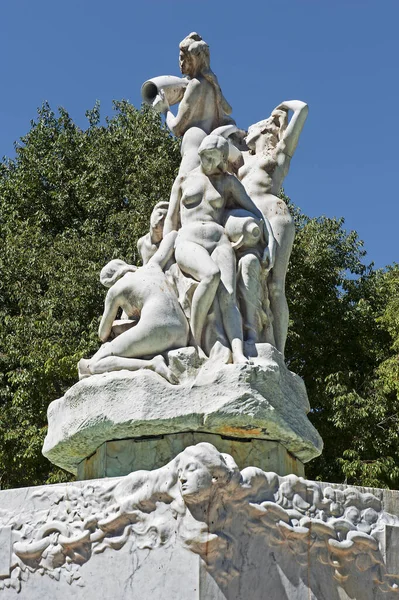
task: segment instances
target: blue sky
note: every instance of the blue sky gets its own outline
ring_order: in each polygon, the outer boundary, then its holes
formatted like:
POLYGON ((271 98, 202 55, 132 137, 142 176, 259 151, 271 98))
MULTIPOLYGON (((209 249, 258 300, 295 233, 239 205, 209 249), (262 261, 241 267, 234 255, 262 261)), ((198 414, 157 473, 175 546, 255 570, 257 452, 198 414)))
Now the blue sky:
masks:
POLYGON ((149 77, 162 74, 178 74, 178 42, 192 31, 198 31, 210 45, 213 71, 217 74, 225 96, 233 107, 233 116, 242 128, 268 116, 273 108, 283 100, 300 99, 309 103, 309 117, 285 184, 286 193, 309 215, 344 216, 347 229, 356 229, 364 241, 368 260, 381 267, 399 260, 398 243, 399 205, 397 192, 399 121, 396 111, 399 94, 398 60, 399 56, 399 0, 356 0, 214 1, 202 0, 192 1, 76 0, 3 0, 1 4, 0 43, 3 83, 0 98, 0 155, 14 156, 13 143, 27 132, 39 106, 47 99, 53 108, 63 105, 81 127, 86 127, 85 111, 100 99, 102 117, 112 114, 112 99, 126 98, 139 107, 141 83, 149 77))

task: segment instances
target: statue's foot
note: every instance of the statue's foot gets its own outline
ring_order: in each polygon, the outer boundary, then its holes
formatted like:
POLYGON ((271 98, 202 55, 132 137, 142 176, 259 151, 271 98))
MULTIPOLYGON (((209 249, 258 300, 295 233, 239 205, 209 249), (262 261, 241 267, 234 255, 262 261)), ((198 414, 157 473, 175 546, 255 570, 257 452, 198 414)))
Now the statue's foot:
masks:
POLYGON ((251 361, 241 352, 233 352, 233 363, 236 364, 250 364, 251 361))
POLYGON ((164 359, 160 354, 151 360, 151 364, 150 368, 168 381, 172 384, 178 384, 179 382, 178 380, 166 364, 164 359))
POLYGON ((78 363, 78 370, 79 380, 81 380, 85 378, 90 377, 92 374, 89 369, 89 362, 91 362, 87 359, 83 359, 83 357, 78 363))

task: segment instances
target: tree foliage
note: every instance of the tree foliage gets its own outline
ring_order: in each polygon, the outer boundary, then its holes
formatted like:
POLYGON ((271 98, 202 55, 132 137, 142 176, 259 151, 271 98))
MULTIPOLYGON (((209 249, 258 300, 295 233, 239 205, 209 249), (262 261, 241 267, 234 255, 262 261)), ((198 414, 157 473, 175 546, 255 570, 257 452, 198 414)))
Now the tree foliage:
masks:
MULTIPOLYGON (((77 380, 76 364, 81 356, 88 356, 98 348, 97 329, 105 294, 98 280, 99 271, 108 260, 118 257, 137 264, 136 241, 147 230, 152 206, 161 199, 167 199, 180 161, 179 145, 161 125, 159 118, 149 110, 138 111, 126 102, 115 103, 116 115, 101 126, 98 104, 87 114, 89 125, 84 132, 76 126, 63 108, 57 116, 44 104, 30 130, 17 147, 15 160, 3 160, 0 166, 0 475, 3 488, 59 481, 68 477, 40 455, 46 429, 46 411, 49 404, 77 380)), ((308 218, 292 205, 297 231, 286 290, 292 317, 286 356, 290 368, 304 377, 312 409, 310 417, 326 442, 323 455, 308 465, 307 474, 313 478, 379 486, 399 487, 398 429, 399 399, 399 268, 394 265, 383 272, 365 264, 365 253, 356 232, 346 233, 342 219, 308 218)))
POLYGON ((150 110, 137 111, 125 101, 115 104, 116 116, 100 126, 98 105, 88 112, 89 126, 85 132, 76 126, 63 108, 56 117, 47 104, 39 110, 38 117, 17 148, 16 160, 3 160, 0 169, 0 340, 0 401, 1 405, 0 454, 1 485, 7 487, 55 481, 63 475, 41 456, 41 449, 46 430, 46 412, 49 402, 63 394, 77 379, 76 363, 80 357, 91 354, 98 346, 96 333, 105 295, 98 279, 100 270, 108 260, 118 257, 134 264, 138 261, 136 246, 138 237, 147 230, 152 206, 161 199, 168 198, 180 157, 178 145, 160 125, 160 119, 150 110))
POLYGON ((319 218, 310 219, 291 206, 295 216, 297 232, 288 278, 287 294, 291 307, 291 324, 287 348, 287 355, 290 368, 304 377, 312 409, 310 418, 322 436, 325 446, 322 456, 308 465, 307 476, 333 482, 346 481, 353 484, 383 487, 399 487, 399 450, 398 427, 399 399, 398 362, 399 338, 399 270, 396 265, 385 271, 364 265, 365 253, 356 232, 345 232, 343 219, 319 218))

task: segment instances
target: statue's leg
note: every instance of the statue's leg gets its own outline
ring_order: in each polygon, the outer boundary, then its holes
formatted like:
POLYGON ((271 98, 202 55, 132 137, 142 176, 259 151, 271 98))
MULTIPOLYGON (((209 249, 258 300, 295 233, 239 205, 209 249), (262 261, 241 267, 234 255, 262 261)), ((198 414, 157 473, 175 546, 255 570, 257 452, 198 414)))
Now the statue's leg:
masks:
POLYGON ((224 365, 232 361, 230 345, 224 330, 223 321, 219 301, 218 294, 216 294, 211 308, 208 314, 204 328, 203 339, 205 353, 214 361, 216 356, 221 360, 224 365))
MULTIPOLYGON (((166 379, 171 383, 179 383, 168 367, 162 355, 158 355, 151 359, 128 358, 116 356, 107 356, 98 360, 89 359, 85 365, 87 372, 92 375, 115 371, 124 370, 134 371, 142 369, 147 369, 152 370, 166 379)), ((84 371, 81 367, 81 362, 78 366, 81 379, 85 375, 84 371)))
POLYGON ((295 229, 293 221, 290 215, 286 213, 284 217, 280 216, 270 222, 277 242, 275 264, 268 277, 268 287, 270 302, 270 306, 273 317, 273 328, 276 347, 283 355, 288 331, 289 313, 288 306, 285 294, 285 283, 287 270, 295 234, 295 229))
POLYGON ((261 296, 261 267, 259 259, 253 254, 249 253, 240 258, 238 268, 237 286, 240 298, 240 304, 243 316, 245 345, 249 354, 253 355, 254 347, 260 332, 260 327, 262 307, 261 296))
POLYGON ((224 328, 232 349, 234 363, 247 363, 248 361, 243 352, 243 341, 242 320, 241 315, 236 302, 236 260, 234 251, 228 241, 227 241, 222 243, 213 251, 212 256, 219 268, 221 275, 218 293, 220 306, 224 328))
MULTIPOLYGON (((185 322, 172 324, 166 319, 161 322, 155 316, 157 307, 159 312, 159 305, 155 299, 150 306, 146 306, 143 310, 138 324, 121 334, 113 340, 104 344, 100 348, 87 363, 87 369, 91 374, 95 374, 124 369, 133 370, 147 368, 157 371, 171 381, 171 375, 162 357, 156 356, 163 352, 185 344, 187 339, 187 326, 185 322), (143 357, 156 357, 149 359, 143 359, 143 357)), ((162 293, 158 301, 162 302, 162 293)))
POLYGON ((192 299, 190 326, 196 345, 201 349, 202 335, 206 318, 216 293, 220 278, 220 272, 218 267, 207 251, 201 246, 195 243, 185 240, 176 246, 175 255, 176 261, 183 272, 191 276, 199 282, 192 299))

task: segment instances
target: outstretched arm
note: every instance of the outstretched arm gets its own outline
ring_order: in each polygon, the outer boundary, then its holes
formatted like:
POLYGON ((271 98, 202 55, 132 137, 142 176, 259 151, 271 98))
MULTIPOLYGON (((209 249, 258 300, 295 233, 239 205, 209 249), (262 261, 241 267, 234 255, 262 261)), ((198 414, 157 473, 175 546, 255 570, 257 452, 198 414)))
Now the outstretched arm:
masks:
POLYGON ((98 332, 99 337, 102 342, 106 342, 110 336, 112 329, 112 325, 117 315, 118 310, 120 305, 118 301, 117 296, 113 288, 111 288, 108 292, 106 296, 103 316, 102 316, 98 332))
POLYGON ((178 176, 175 180, 172 188, 167 215, 166 216, 164 225, 163 236, 166 237, 166 235, 172 231, 178 231, 180 224, 180 207, 181 189, 181 185, 183 178, 182 176, 178 176))
POLYGON ((183 136, 186 131, 192 124, 196 108, 200 100, 201 88, 201 84, 197 79, 193 79, 189 83, 185 91, 183 98, 180 102, 177 115, 174 116, 165 97, 164 92, 161 90, 159 94, 159 100, 153 105, 155 109, 164 114, 168 128, 178 137, 183 136))
POLYGON ((291 101, 286 101, 277 106, 275 110, 293 111, 292 117, 277 147, 277 151, 280 150, 290 157, 292 157, 296 149, 299 139, 301 133, 308 114, 308 105, 301 101, 293 100, 291 101))

